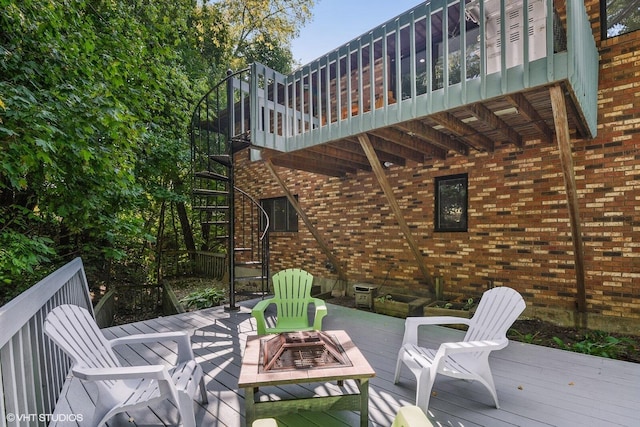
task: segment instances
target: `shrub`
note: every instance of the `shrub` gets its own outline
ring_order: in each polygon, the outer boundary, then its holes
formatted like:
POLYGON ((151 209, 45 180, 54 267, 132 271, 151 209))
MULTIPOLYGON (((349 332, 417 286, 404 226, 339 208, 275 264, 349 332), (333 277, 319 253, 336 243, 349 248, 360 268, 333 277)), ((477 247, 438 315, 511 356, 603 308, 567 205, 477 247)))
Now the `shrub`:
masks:
POLYGON ((212 287, 192 292, 180 300, 180 303, 184 305, 187 308, 201 309, 208 308, 219 305, 225 300, 225 291, 212 287))
POLYGON ((634 347, 634 343, 631 339, 624 337, 618 338, 610 335, 602 331, 591 331, 584 335, 584 339, 573 344, 564 342, 558 337, 553 338, 557 345, 562 349, 590 355, 608 358, 617 359, 621 353, 633 351, 634 347))

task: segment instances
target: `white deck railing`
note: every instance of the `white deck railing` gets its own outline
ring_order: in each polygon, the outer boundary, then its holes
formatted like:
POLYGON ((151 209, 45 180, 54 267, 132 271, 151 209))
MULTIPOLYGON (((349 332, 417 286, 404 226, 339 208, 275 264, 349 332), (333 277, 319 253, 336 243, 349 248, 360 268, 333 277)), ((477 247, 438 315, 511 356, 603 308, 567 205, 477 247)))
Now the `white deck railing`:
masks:
POLYGON ((59 305, 68 303, 84 307, 93 313, 92 305, 81 258, 77 258, 45 278, 4 306, 0 307, 0 427, 11 426, 46 426, 53 412, 70 367, 70 360, 44 334, 43 325, 48 312, 59 305))

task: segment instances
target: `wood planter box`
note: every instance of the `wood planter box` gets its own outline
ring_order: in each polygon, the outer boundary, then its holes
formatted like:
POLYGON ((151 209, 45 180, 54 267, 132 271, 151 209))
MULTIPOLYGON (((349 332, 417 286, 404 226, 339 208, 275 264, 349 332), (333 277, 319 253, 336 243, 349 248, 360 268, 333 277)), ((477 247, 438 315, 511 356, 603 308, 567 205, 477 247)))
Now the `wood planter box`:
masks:
POLYGON ((376 313, 397 317, 404 318, 411 316, 422 316, 423 312, 423 307, 428 304, 430 300, 426 298, 406 295, 390 294, 384 294, 386 295, 374 299, 374 306, 373 308, 376 313))
POLYGON ((424 307, 423 316, 450 316, 466 318, 471 318, 475 312, 478 303, 474 303, 470 309, 462 309, 466 304, 461 302, 439 301, 435 301, 424 307), (444 306, 450 303, 450 307, 446 307, 444 306))

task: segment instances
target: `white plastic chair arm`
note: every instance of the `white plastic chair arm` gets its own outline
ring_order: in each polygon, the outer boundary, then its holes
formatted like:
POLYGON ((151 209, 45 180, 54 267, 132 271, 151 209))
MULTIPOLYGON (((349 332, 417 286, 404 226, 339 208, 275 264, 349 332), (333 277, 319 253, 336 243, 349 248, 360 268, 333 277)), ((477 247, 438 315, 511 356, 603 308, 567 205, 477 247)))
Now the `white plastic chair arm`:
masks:
POLYGON ((161 365, 149 365, 145 366, 133 366, 125 367, 103 368, 72 368, 72 372, 74 376, 80 379, 90 381, 113 380, 140 379, 144 378, 170 381, 171 379, 165 366, 161 365))
POLYGON ((431 375, 435 375, 440 369, 445 358, 454 354, 481 352, 488 352, 504 348, 508 343, 508 339, 502 340, 464 341, 442 343, 434 357, 431 365, 427 369, 431 370, 431 375))
POLYGON ((492 340, 472 341, 450 342, 444 343, 440 345, 439 352, 441 350, 447 355, 459 353, 500 350, 499 349, 505 348, 508 343, 508 339, 501 340, 492 340))
POLYGON ((109 341, 112 348, 119 345, 154 343, 165 341, 175 341, 178 347, 177 352, 177 363, 182 363, 194 359, 193 350, 192 352, 190 337, 186 331, 177 331, 173 332, 154 333, 131 335, 113 339, 109 341))
POLYGON ((405 323, 405 330, 402 344, 412 343, 413 344, 418 345, 418 330, 419 326, 434 325, 461 324, 469 326, 471 319, 452 316, 428 316, 426 317, 407 317, 405 323))

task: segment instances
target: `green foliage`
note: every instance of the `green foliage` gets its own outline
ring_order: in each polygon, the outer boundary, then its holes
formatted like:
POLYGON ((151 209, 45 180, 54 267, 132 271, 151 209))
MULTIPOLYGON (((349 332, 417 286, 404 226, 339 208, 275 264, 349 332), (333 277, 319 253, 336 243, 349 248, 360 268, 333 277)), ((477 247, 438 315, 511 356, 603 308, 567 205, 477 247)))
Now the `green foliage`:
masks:
POLYGON ((291 58, 290 49, 290 40, 298 34, 299 29, 311 16, 311 10, 315 4, 315 0, 221 0, 218 2, 224 20, 228 23, 229 39, 230 65, 233 70, 242 69, 252 61, 258 60, 280 72, 288 72, 287 61, 291 58))
POLYGON ((385 294, 387 295, 382 295, 378 297, 375 298, 375 301, 382 303, 387 302, 393 301, 393 296, 390 294, 385 294))
POLYGON ((435 305, 436 308, 455 309, 457 309, 467 311, 471 310, 476 304, 473 298, 468 298, 467 300, 462 303, 459 303, 447 302, 441 305, 435 305))
POLYGON ((561 339, 557 337, 553 337, 554 342, 562 349, 595 356, 616 359, 622 352, 634 351, 634 345, 632 340, 624 337, 620 338, 614 337, 603 331, 591 331, 584 335, 583 339, 572 344, 566 343, 561 339))
POLYGON ((219 305, 225 300, 225 291, 212 287, 201 290, 192 292, 180 300, 180 303, 184 305, 188 308, 201 309, 212 307, 219 305))
POLYGON ((4 231, 16 244, 5 247, 6 254, 0 266, 5 281, 19 272, 6 259, 28 260, 14 263, 23 266, 46 262, 51 249, 60 254, 84 253, 95 259, 125 259, 129 252, 153 242, 149 217, 153 219, 159 187, 167 187, 172 178, 185 174, 188 169, 188 156, 175 156, 189 150, 186 134, 190 105, 195 96, 189 79, 180 64, 182 52, 197 50, 186 36, 194 10, 193 0, 149 2, 137 1, 91 2, 72 0, 66 2, 25 0, 9 2, 0 12, 0 95, 3 104, 0 110, 0 208, 9 209, 22 220, 4 225, 4 231), (164 147, 160 154, 146 155, 159 145, 164 147), (36 222, 45 223, 45 227, 33 227, 36 222))
POLYGON ((174 246, 180 245, 179 238, 164 239, 164 207, 185 203, 189 198, 190 151, 188 130, 194 103, 228 70, 236 53, 242 61, 267 59, 284 67, 290 58, 288 41, 308 16, 313 0, 223 0, 209 3, 192 0, 94 0, 2 0, 0 10, 0 214, 11 221, 0 222, 0 280, 8 289, 23 272, 37 271, 38 265, 79 255, 104 269, 106 278, 119 271, 152 271, 158 242, 171 241, 174 246), (233 11, 253 11, 234 16, 233 11), (247 15, 255 15, 259 21, 250 20, 247 15), (252 48, 254 40, 263 41, 252 48))
POLYGON ((540 333, 538 332, 534 333, 530 333, 524 334, 515 329, 509 329, 509 335, 515 339, 520 342, 531 344, 535 344, 541 342, 539 337, 540 333))

